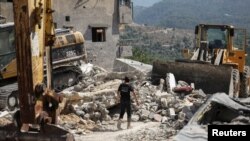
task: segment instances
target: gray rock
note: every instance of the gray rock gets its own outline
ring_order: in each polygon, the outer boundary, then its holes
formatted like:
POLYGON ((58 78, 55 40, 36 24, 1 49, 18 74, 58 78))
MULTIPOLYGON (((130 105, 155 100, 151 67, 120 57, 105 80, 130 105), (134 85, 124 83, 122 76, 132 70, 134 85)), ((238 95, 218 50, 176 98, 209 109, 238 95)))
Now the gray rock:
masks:
POLYGON ((160 85, 159 83, 158 89, 159 91, 163 91, 164 86, 165 82, 165 80, 164 79, 160 79, 160 85))
POLYGON ((83 90, 81 89, 83 89, 81 85, 75 85, 74 87, 74 91, 79 92, 83 90))
POLYGON ((154 114, 154 116, 153 116, 155 121, 160 122, 161 122, 162 118, 162 116, 158 114, 154 114))
POLYGON ((151 112, 148 117, 149 119, 153 120, 154 118, 155 113, 151 112))
POLYGON ((132 121, 135 122, 139 121, 139 115, 135 115, 133 114, 131 118, 132 121))
POLYGON ((185 118, 188 120, 190 120, 193 116, 194 115, 191 109, 191 107, 187 106, 185 106, 182 110, 182 111, 185 115, 185 118))
POLYGON ((179 120, 183 120, 184 121, 186 116, 185 113, 181 112, 179 112, 178 117, 179 120))
POLYGON ((110 124, 106 121, 102 121, 101 125, 102 124, 103 125, 107 125, 110 124))
POLYGON ((189 84, 187 82, 180 80, 178 81, 178 85, 183 86, 189 86, 189 84))
POLYGON ((161 104, 162 108, 167 108, 168 107, 168 103, 166 98, 161 98, 160 102, 161 100, 161 104))
POLYGON ((162 122, 163 123, 167 123, 168 122, 168 118, 165 116, 163 116, 162 119, 161 123, 162 122))
POLYGON ((150 113, 150 111, 143 109, 141 111, 141 119, 145 120, 146 119, 147 119, 150 113))
POLYGON ((169 108, 169 117, 170 115, 171 119, 174 119, 176 114, 175 113, 175 109, 173 108, 169 108))
POLYGON ((94 115, 95 118, 98 119, 101 117, 101 113, 99 112, 95 112, 94 115))
POLYGON ((167 110, 162 110, 161 115, 163 116, 167 116, 168 114, 167 110))
POLYGON ((104 120, 107 121, 111 121, 112 119, 109 115, 105 115, 104 120))
POLYGON ((84 115, 84 119, 87 120, 91 119, 90 118, 90 113, 89 115, 88 113, 84 115))
POLYGON ((81 110, 76 110, 76 114, 79 116, 83 117, 85 114, 85 112, 81 110))

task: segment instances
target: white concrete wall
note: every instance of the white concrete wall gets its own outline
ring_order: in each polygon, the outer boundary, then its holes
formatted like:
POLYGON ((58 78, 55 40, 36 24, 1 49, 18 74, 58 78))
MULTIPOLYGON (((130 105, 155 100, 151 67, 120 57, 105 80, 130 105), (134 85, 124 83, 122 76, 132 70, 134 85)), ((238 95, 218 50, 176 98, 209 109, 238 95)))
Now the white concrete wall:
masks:
POLYGON ((75 30, 81 31, 84 35, 86 41, 85 44, 86 48, 89 53, 88 57, 95 56, 97 58, 90 58, 93 63, 101 66, 109 70, 112 70, 113 62, 116 57, 117 43, 118 43, 119 35, 118 26, 119 28, 119 5, 117 0, 54 0, 54 8, 56 11, 54 14, 54 20, 57 24, 57 27, 63 27, 64 25, 69 26, 73 26, 75 30), (94 24, 107 25, 106 36, 106 42, 92 42, 92 34, 90 25, 94 24), (65 16, 70 16, 70 22, 65 21, 65 16))

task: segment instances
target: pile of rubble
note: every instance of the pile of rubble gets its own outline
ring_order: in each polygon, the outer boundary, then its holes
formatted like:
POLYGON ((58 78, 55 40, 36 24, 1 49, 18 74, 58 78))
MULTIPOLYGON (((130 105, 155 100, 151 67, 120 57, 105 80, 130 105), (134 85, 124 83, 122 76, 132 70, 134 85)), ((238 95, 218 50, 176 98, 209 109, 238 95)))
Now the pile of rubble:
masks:
MULTIPOLYGON (((119 98, 118 100, 117 90, 122 81, 125 76, 129 77, 138 97, 140 105, 139 106, 132 100, 132 108, 133 112, 132 117, 132 122, 147 122, 151 121, 160 122, 161 126, 157 130, 157 132, 152 132, 158 134, 154 136, 161 136, 165 139, 174 135, 190 120, 196 111, 204 102, 207 96, 200 90, 195 90, 183 93, 176 93, 171 90, 175 87, 177 88, 189 85, 180 80, 177 85, 172 85, 173 80, 169 81, 171 77, 167 77, 167 80, 162 80, 159 86, 152 85, 148 76, 149 72, 148 71, 150 67, 146 66, 143 72, 136 69, 131 69, 126 72, 109 72, 99 67, 89 64, 80 67, 84 73, 83 80, 78 84, 65 90, 61 94, 65 96, 66 101, 63 107, 63 109, 59 118, 59 125, 75 134, 84 135, 96 131, 117 131, 116 125, 119 115, 119 110, 114 114, 109 114, 109 109, 119 104, 119 98)), ((150 130, 142 130, 143 133, 151 132, 150 130)), ((150 136, 149 140, 153 138, 150 136)))
MULTIPOLYGON (((119 113, 115 114, 111 116, 108 109, 119 104, 119 98, 118 100, 117 90, 122 81, 125 76, 132 78, 131 84, 132 84, 136 92, 140 104, 138 107, 135 102, 132 102, 132 108, 133 112, 132 117, 133 122, 143 121, 144 122, 154 121, 162 123, 162 128, 168 128, 168 135, 173 135, 187 123, 206 98, 206 95, 200 90, 195 90, 188 94, 169 92, 164 92, 164 89, 167 89, 166 84, 163 79, 158 87, 153 85, 148 79, 147 73, 143 73, 138 71, 120 72, 108 72, 101 68, 89 65, 86 70, 88 71, 85 76, 82 82, 77 85, 62 92, 67 99, 67 105, 64 110, 63 117, 67 117, 67 114, 74 114, 80 118, 76 120, 76 123, 82 122, 85 129, 86 122, 94 123, 96 127, 89 130, 94 131, 105 131, 110 130, 114 131, 117 130, 115 125, 117 118, 118 120, 119 113), (108 127, 112 126, 112 128, 108 127)), ((177 86, 188 85, 180 80, 177 86)), ((63 126, 68 124, 62 124, 63 126)), ((65 128, 70 128, 66 126, 65 128)))

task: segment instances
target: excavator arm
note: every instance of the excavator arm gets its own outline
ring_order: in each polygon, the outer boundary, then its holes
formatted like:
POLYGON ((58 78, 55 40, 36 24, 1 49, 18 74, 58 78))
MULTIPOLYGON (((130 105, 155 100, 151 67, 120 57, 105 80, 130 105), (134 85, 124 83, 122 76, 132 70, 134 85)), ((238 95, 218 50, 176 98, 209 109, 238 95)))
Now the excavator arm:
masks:
POLYGON ((20 111, 17 112, 15 117, 21 131, 21 133, 13 136, 9 136, 10 139, 31 140, 43 139, 70 140, 74 140, 73 136, 66 131, 53 125, 57 123, 58 110, 58 106, 63 97, 58 95, 52 90, 51 77, 51 48, 54 43, 55 37, 53 23, 51 0, 14 0, 13 3, 15 29, 16 49, 17 71, 19 102, 20 111), (47 87, 44 83, 44 50, 46 50, 47 78, 47 87), (37 134, 22 134, 22 132, 29 132, 32 127, 31 125, 39 125, 38 127, 37 134))

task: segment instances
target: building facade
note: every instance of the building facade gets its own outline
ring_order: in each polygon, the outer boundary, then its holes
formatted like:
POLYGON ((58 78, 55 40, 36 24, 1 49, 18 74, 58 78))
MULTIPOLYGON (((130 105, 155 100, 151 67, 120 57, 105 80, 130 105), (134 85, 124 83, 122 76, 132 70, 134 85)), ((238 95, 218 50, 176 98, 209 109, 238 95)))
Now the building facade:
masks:
POLYGON ((126 24, 132 22, 132 11, 131 4, 130 0, 54 0, 54 7, 55 11, 54 18, 55 24, 57 28, 64 27, 69 27, 79 31, 83 33, 85 40, 85 46, 87 50, 88 54, 88 58, 89 62, 100 66, 105 68, 109 70, 113 70, 113 63, 117 55, 119 36, 119 28, 121 24, 126 24))
MULTIPOLYGON (((119 32, 121 25, 132 23, 132 5, 131 0, 53 0, 54 17, 53 17, 56 28, 62 28, 64 27, 79 31, 84 35, 85 41, 85 46, 87 50, 89 62, 103 67, 108 70, 112 70, 114 60, 117 56, 119 36, 119 32)), ((9 21, 13 21, 13 14, 11 0, 1 0, 1 14, 6 17, 9 21)))
POLYGON ((12 1, 8 0, 0 0, 0 15, 4 16, 5 17, 6 17, 7 22, 12 22, 14 21, 13 17, 14 19, 13 12, 13 6, 12 1))

